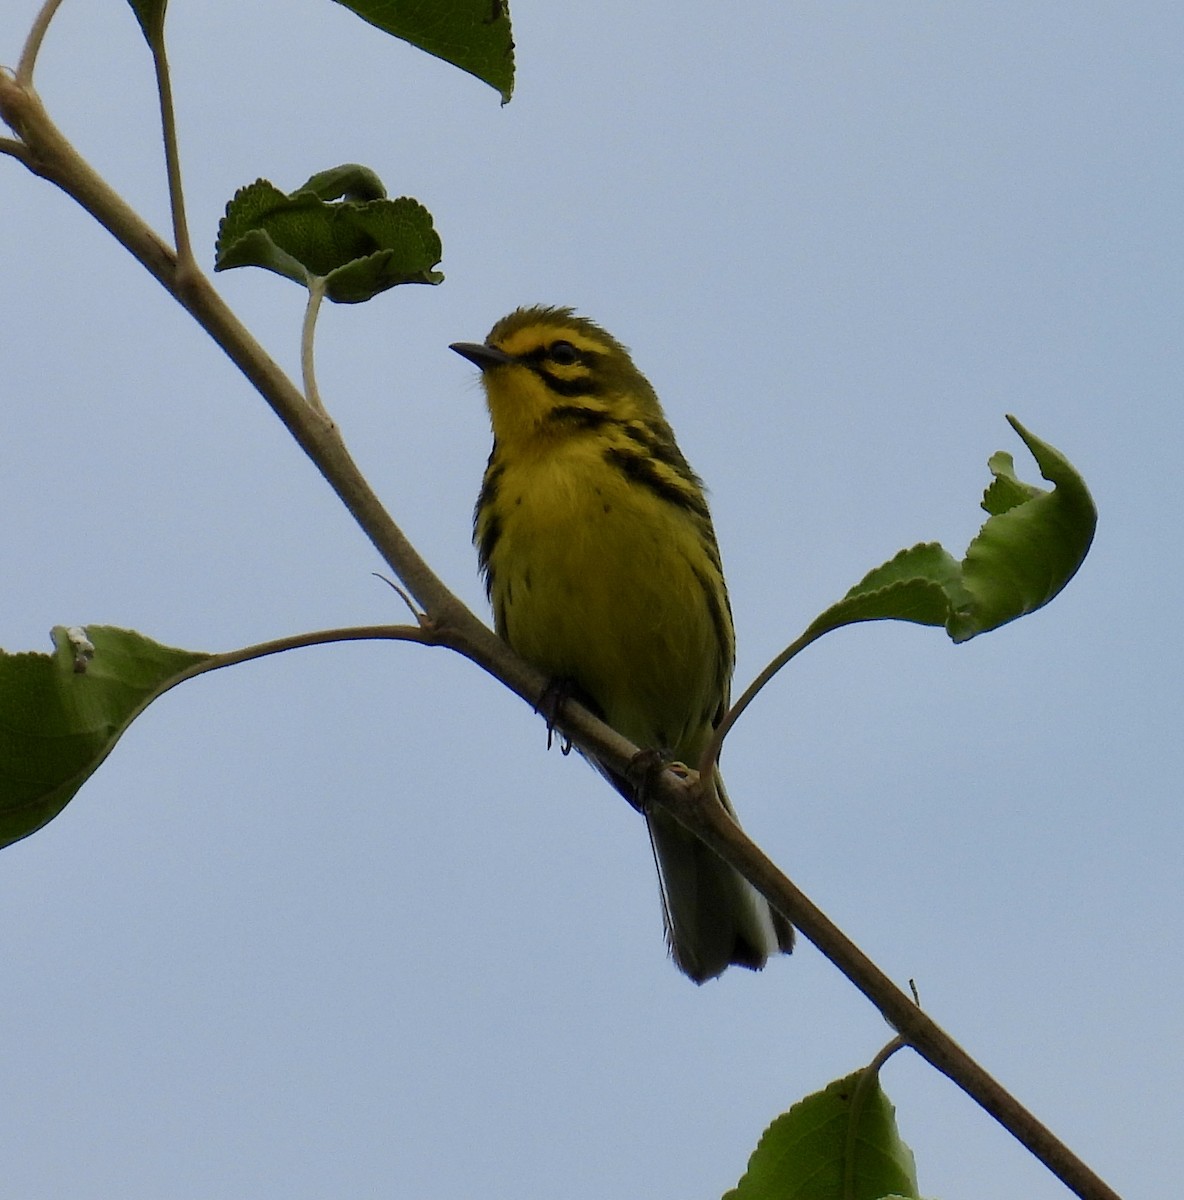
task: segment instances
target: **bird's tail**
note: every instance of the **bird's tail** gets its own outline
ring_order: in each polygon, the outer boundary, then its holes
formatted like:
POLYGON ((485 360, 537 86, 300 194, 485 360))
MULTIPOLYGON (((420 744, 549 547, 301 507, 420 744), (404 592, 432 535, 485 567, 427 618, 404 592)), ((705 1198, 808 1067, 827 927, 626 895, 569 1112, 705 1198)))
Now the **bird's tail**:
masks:
MULTIPOLYGON (((656 809, 648 817, 649 830, 660 877, 667 938, 674 963, 697 984, 720 975, 730 964, 760 970, 772 954, 792 951, 794 929, 748 882, 668 813, 656 809)), ((717 770, 716 779, 719 797, 734 818, 734 814, 717 770)))

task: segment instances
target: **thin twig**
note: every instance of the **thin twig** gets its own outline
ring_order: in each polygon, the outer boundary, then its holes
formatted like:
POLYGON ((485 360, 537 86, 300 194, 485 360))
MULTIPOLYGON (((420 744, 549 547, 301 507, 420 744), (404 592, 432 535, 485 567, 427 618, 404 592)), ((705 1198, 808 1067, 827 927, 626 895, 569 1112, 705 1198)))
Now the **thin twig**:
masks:
POLYGON ((399 595, 413 616, 421 625, 430 624, 430 619, 418 609, 410 595, 397 583, 377 572, 373 572, 374 575, 399 595))
POLYGON ((13 139, 5 138, 0 138, 0 153, 14 157, 32 170, 30 153, 24 143, 13 139))

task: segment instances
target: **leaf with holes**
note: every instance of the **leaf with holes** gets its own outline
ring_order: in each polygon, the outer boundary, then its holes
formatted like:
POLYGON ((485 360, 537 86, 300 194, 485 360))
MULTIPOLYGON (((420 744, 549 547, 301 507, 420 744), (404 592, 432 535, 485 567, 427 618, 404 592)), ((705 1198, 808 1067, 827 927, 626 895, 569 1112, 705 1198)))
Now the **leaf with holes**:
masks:
POLYGON ((811 624, 806 634, 813 637, 850 623, 873 620, 894 619, 944 627, 953 641, 960 643, 1044 606, 1062 590, 1080 567, 1092 542, 1098 512, 1083 481, 1065 457, 1009 416, 1008 420, 1033 455, 1045 479, 1055 485, 1051 491, 1018 480, 1011 455, 1000 451, 987 462, 994 478, 985 491, 981 505, 989 517, 960 562, 937 543, 925 543, 906 549, 875 569, 811 624))

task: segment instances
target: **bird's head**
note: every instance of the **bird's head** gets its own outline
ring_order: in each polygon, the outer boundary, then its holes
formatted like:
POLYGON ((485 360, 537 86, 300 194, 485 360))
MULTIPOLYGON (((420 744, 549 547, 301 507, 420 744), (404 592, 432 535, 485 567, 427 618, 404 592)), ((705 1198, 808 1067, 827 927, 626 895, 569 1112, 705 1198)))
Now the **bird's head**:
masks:
POLYGON ((455 343, 450 347, 481 369, 495 437, 502 444, 569 435, 576 432, 594 430, 606 424, 639 421, 665 424, 656 393, 634 364, 626 348, 594 322, 574 314, 569 308, 536 307, 520 308, 496 323, 484 343, 455 343))

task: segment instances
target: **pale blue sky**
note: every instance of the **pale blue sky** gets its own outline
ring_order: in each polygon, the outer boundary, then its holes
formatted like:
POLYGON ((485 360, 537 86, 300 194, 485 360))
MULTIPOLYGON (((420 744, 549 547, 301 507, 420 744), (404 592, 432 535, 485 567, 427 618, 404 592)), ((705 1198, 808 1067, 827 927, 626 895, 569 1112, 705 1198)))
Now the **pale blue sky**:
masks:
MULTIPOLYGON (((709 484, 739 631, 739 685, 867 570, 908 543, 936 538, 958 554, 977 528, 988 455, 1011 449, 1025 478, 1038 479, 1004 412, 1063 450, 1089 481, 1101 513, 1095 550, 1066 592, 1043 612, 957 649, 935 630, 877 624, 836 633, 811 650, 755 705, 729 742, 724 769, 743 822, 786 871, 900 983, 914 977, 929 1011, 1125 1197, 1169 1195, 1184 1134, 1174 1094, 1184 1060, 1180 650, 1181 377, 1182 9, 1177 3, 834 3, 513 5, 520 70, 515 101, 312 0, 174 3, 170 31, 193 237, 210 252, 224 201, 260 174, 286 189, 338 162, 361 161, 435 213, 448 281, 324 312, 318 345, 321 389, 361 464, 411 538, 457 592, 484 612, 468 530, 489 433, 473 370, 447 350, 520 303, 571 303, 621 337, 660 392, 687 455, 709 484)), ((649 849, 637 817, 578 760, 545 753, 542 722, 490 680, 442 650, 356 644, 322 648, 197 680, 152 707, 58 821, 0 858, 0 989, 4 1189, 23 1200, 354 1196, 713 1197, 735 1183, 764 1124, 795 1099, 868 1060, 891 1034, 874 1010, 809 946, 767 970, 693 988, 665 959, 649 849)), ((227 360, 108 237, 48 186, 0 159, 2 646, 45 650, 53 623, 114 622, 186 648, 223 649, 304 629, 404 619, 367 542, 227 360)), ((167 222, 148 59, 129 9, 114 0, 67 0, 45 46, 37 83, 67 135, 161 229, 167 222)), ((884 1075, 927 1196, 1055 1198, 1065 1189, 946 1081, 906 1053, 884 1075)), ((238 271, 218 285, 282 364, 295 368, 302 294, 274 276, 238 271)), ((14 63, 35 2, 8 0, 0 14, 0 62, 14 63)))

